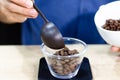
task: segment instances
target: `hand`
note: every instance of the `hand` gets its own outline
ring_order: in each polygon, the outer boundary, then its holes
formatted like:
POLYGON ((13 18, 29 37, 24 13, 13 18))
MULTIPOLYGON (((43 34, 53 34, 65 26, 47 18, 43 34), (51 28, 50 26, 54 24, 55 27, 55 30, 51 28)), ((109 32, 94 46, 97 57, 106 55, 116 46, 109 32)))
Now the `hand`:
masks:
POLYGON ((28 18, 36 18, 38 14, 37 12, 33 7, 33 2, 30 0, 0 0, 0 22, 9 23, 19 23, 23 22, 28 18))
POLYGON ((120 52, 120 48, 115 46, 112 46, 111 49, 112 52, 120 52))

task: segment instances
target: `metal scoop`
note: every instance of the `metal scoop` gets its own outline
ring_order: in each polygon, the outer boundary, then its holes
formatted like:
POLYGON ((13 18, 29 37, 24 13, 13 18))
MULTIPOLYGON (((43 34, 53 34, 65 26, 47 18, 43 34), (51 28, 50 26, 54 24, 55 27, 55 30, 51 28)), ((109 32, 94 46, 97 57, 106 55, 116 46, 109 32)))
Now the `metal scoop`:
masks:
POLYGON ((40 10, 35 4, 33 1, 33 6, 43 19, 44 20, 44 24, 41 30, 41 38, 44 44, 49 47, 53 49, 60 49, 65 47, 64 41, 60 32, 54 23, 48 21, 48 20, 43 14, 40 10))

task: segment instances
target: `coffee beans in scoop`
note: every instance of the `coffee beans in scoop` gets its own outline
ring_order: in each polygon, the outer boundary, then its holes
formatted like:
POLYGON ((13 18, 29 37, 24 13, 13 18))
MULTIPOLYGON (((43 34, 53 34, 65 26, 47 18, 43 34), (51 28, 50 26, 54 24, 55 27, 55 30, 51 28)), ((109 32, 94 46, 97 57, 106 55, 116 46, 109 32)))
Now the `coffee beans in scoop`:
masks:
MULTIPOLYGON (((78 57, 73 57, 59 58, 52 58, 54 57, 50 58, 49 57, 50 65, 52 69, 56 74, 63 75, 69 75, 69 74, 74 72, 75 70, 76 72, 76 68, 77 70, 79 66, 81 61, 80 57, 76 56, 78 57)), ((54 55, 63 56, 71 56, 75 54, 78 54, 78 51, 76 49, 72 50, 70 50, 66 47, 56 52, 54 55)))
POLYGON ((104 29, 112 31, 120 31, 120 20, 119 20, 110 19, 106 20, 105 24, 103 26, 104 29))

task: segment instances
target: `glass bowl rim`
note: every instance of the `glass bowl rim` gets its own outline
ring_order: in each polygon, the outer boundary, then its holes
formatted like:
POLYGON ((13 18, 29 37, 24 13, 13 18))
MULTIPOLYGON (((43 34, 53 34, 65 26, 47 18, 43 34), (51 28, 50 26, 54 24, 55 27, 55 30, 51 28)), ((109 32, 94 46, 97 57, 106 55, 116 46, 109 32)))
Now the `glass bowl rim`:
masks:
POLYGON ((87 44, 83 41, 79 39, 75 38, 67 37, 63 37, 64 40, 74 40, 80 42, 84 47, 84 49, 80 52, 77 54, 65 56, 63 56, 51 54, 44 50, 43 48, 45 45, 43 42, 40 46, 40 47, 42 51, 42 52, 46 52, 43 54, 53 57, 66 58, 77 57, 82 55, 86 52, 88 47, 87 48, 87 44))

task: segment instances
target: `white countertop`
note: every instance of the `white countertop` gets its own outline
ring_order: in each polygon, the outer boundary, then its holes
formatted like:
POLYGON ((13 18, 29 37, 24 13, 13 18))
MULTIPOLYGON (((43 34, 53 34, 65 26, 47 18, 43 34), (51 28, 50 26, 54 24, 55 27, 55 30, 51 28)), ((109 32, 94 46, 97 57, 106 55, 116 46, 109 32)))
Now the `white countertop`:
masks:
MULTIPOLYGON (((39 61, 42 56, 43 58, 43 56, 40 50, 39 46, 0 46, 0 80, 38 80, 38 73, 39 61)), ((110 52, 110 46, 108 45, 88 45, 88 49, 85 55, 88 59, 89 58, 92 70, 94 80, 120 80, 120 57, 118 57, 118 54, 120 53, 114 53, 110 52)))

